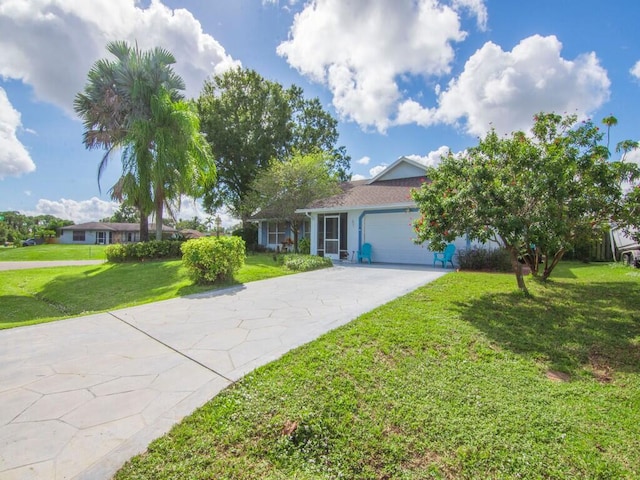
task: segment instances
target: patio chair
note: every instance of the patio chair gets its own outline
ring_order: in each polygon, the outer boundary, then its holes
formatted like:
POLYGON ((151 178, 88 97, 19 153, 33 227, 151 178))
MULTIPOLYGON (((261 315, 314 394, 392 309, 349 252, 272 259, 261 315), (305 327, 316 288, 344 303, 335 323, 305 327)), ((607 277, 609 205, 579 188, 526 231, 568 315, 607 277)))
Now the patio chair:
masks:
POLYGON ((368 263, 371 264, 372 262, 371 258, 372 254, 372 248, 371 244, 367 243, 363 243, 361 250, 358 253, 358 262, 361 263, 364 259, 368 260, 368 263))
POLYGON ((456 248, 454 244, 448 244, 445 248, 444 252, 434 252, 434 260, 433 265, 435 268, 436 262, 441 262, 444 269, 447 263, 451 263, 453 269, 455 267, 452 260, 455 252, 456 248))

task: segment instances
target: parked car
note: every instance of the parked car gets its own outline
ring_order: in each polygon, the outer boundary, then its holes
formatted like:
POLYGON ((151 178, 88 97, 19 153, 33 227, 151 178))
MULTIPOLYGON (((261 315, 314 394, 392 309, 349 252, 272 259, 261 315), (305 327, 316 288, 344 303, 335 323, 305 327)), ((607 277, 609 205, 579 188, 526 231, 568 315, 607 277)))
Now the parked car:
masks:
POLYGON ((23 246, 33 246, 37 245, 36 240, 32 238, 31 238, 24 240, 22 243, 23 246))

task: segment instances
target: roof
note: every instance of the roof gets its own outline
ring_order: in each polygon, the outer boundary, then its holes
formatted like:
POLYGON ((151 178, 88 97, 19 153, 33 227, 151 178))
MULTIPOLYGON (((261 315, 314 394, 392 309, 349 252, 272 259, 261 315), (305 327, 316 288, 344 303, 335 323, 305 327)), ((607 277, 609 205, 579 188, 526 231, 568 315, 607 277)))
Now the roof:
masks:
POLYGON ((341 185, 342 193, 323 199, 315 201, 299 211, 323 210, 327 209, 334 210, 340 208, 372 207, 374 206, 381 207, 393 205, 411 205, 415 203, 411 197, 411 190, 418 188, 426 181, 425 176, 386 180, 379 180, 373 183, 369 180, 362 180, 346 182, 341 185))
MULTIPOLYGON (((62 227, 61 230, 71 230, 69 231, 79 230, 88 231, 86 230, 103 231, 126 232, 140 232, 140 227, 139 223, 121 223, 99 222, 88 222, 80 224, 62 227)), ((176 232, 173 228, 163 225, 163 231, 176 232)), ((150 231, 155 230, 155 225, 150 223, 149 228, 150 231)))

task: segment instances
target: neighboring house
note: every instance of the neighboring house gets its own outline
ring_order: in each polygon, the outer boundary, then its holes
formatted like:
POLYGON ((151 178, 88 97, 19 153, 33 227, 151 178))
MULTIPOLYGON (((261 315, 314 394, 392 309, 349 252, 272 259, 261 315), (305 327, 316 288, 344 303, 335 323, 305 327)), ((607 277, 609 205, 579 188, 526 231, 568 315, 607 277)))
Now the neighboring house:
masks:
MULTIPOLYGON (((316 201, 297 211, 310 217, 310 231, 311 253, 337 260, 357 261, 357 255, 364 243, 372 244, 372 262, 406 264, 433 265, 433 253, 425 245, 417 245, 412 241, 416 237, 412 224, 415 219, 419 218, 419 211, 410 194, 412 189, 419 188, 425 180, 425 166, 405 157, 401 157, 372 179, 347 182, 342 185, 342 193, 316 201)), ((468 248, 472 245, 467 239, 459 238, 454 242, 457 249, 468 248)))
MULTIPOLYGON (((81 224, 62 227, 60 231, 59 243, 64 244, 101 244, 124 243, 136 242, 140 241, 140 231, 139 224, 125 223, 90 222, 81 224)), ((176 234, 177 230, 163 225, 163 234, 168 235, 176 234)), ((149 229, 150 235, 154 237, 155 231, 155 225, 150 224, 149 229)))

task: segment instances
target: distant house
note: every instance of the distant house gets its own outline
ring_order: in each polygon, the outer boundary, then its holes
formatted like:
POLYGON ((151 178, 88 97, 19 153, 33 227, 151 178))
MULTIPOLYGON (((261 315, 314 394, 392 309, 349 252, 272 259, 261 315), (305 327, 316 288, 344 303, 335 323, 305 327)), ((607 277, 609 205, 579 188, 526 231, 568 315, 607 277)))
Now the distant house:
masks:
MULTIPOLYGON (((372 179, 347 182, 342 185, 342 193, 316 201, 298 210, 310 216, 310 231, 311 253, 337 260, 356 261, 358 253, 364 243, 372 244, 372 262, 387 263, 429 265, 433 264, 433 254, 426 245, 417 245, 412 241, 416 236, 412 224, 420 215, 416 204, 411 197, 411 191, 419 187, 426 181, 424 165, 405 157, 401 157, 372 179)), ((458 249, 468 248, 472 245, 466 238, 459 238, 454 243, 458 249)))
MULTIPOLYGON (((98 244, 127 243, 136 242, 140 241, 140 231, 139 224, 125 223, 90 222, 81 224, 62 227, 60 231, 59 243, 64 244, 98 244)), ((163 226, 163 233, 166 235, 172 235, 178 232, 171 227, 163 226)), ((152 236, 155 231, 155 225, 150 223, 149 230, 152 236)))

